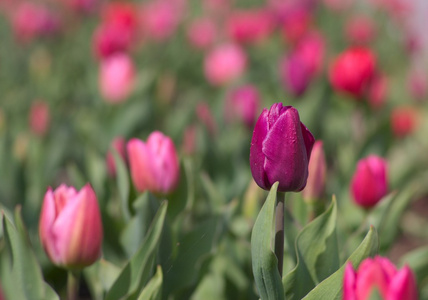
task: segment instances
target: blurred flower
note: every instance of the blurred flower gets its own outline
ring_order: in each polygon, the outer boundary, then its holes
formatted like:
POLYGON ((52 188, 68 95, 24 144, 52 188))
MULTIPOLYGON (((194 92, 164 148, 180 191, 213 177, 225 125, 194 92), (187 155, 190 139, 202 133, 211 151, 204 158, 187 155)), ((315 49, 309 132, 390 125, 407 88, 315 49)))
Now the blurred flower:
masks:
POLYGON ((44 249, 52 262, 56 265, 67 268, 76 269, 82 268, 92 264, 100 257, 103 232, 100 211, 95 193, 89 184, 85 185, 79 192, 73 187, 69 187, 63 184, 53 191, 50 187, 44 197, 40 218, 39 229, 39 236, 44 249))
POLYGON ((205 10, 210 14, 215 14, 220 15, 230 11, 230 0, 203 0, 202 3, 204 10, 205 10))
POLYGON ((352 264, 348 262, 345 269, 343 283, 343 300, 370 300, 373 293, 377 292, 382 299, 389 300, 418 300, 418 293, 415 278, 410 268, 406 265, 401 270, 397 270, 396 267, 386 258, 378 256, 374 258, 367 258, 361 263, 357 271, 354 270, 352 264))
POLYGON ((251 10, 234 11, 230 14, 226 22, 226 30, 229 37, 233 40, 238 43, 256 43, 261 41, 265 39, 272 33, 274 26, 273 20, 271 16, 267 10, 261 9, 255 9, 251 10))
POLYGON ((368 91, 368 100, 369 104, 372 108, 376 110, 382 108, 386 100, 388 91, 388 82, 387 77, 381 74, 376 74, 373 78, 369 86, 368 91))
POLYGON ((414 99, 418 100, 422 100, 426 98, 428 89, 428 85, 426 72, 417 68, 412 68, 408 74, 407 77, 407 87, 410 93, 414 99))
POLYGON ((215 23, 211 19, 207 18, 199 19, 192 22, 189 26, 187 32, 187 36, 189 41, 191 45, 198 49, 206 49, 213 45, 216 39, 217 33, 217 29, 215 23))
POLYGON ((245 85, 235 89, 227 96, 225 106, 225 117, 227 121, 231 121, 237 119, 244 123, 247 127, 252 128, 254 125, 260 105, 261 100, 260 95, 256 87, 252 85, 245 85))
POLYGON ((100 93, 107 102, 114 103, 118 103, 127 99, 134 89, 136 73, 134 65, 130 57, 125 54, 116 54, 107 58, 101 62, 99 77, 99 83, 100 93))
POLYGON ((374 39, 376 34, 375 25, 371 18, 361 15, 359 16, 355 16, 348 20, 345 26, 345 36, 351 43, 358 44, 366 44, 370 42, 374 39))
POLYGON ((312 14, 306 6, 299 5, 290 10, 283 18, 281 22, 282 33, 285 38, 285 40, 292 44, 296 43, 301 38, 305 36, 309 29, 312 22, 312 14))
POLYGON ((308 177, 306 187, 302 190, 302 195, 305 201, 315 201, 321 198, 323 194, 325 186, 327 166, 326 165, 326 160, 323 147, 323 141, 317 140, 314 144, 312 150, 309 163, 308 170, 308 177))
POLYGON ((182 17, 183 11, 182 2, 175 0, 154 0, 144 4, 142 8, 141 21, 145 35, 151 39, 157 41, 164 41, 170 38, 175 32, 182 17))
POLYGON ((37 37, 52 35, 60 30, 60 19, 50 10, 46 7, 36 3, 28 2, 20 2, 12 16, 12 24, 15 35, 19 41, 28 42, 37 37))
MULTIPOLYGON (((114 138, 110 146, 111 148, 115 149, 122 159, 124 159, 123 160, 125 164, 127 160, 126 157, 126 143, 124 138, 122 137, 118 137, 114 138)), ((113 153, 109 150, 107 154, 106 160, 108 173, 111 177, 115 177, 116 175, 116 168, 115 161, 113 155, 113 153)))
POLYGON ((299 42, 293 51, 280 62, 280 75, 285 87, 289 90, 292 95, 297 96, 301 96, 306 90, 308 86, 317 73, 321 70, 324 54, 324 40, 320 34, 314 32, 309 34, 299 42))
POLYGON ((79 13, 90 13, 94 12, 97 8, 100 2, 100 0, 63 0, 67 6, 71 8, 73 10, 79 13))
POLYGON ((269 110, 264 109, 255 126, 251 143, 250 156, 250 165, 252 174, 254 179, 259 186, 268 191, 274 183, 279 181, 278 191, 284 192, 289 191, 300 191, 305 187, 308 175, 308 164, 314 142, 314 138, 311 133, 300 120, 298 112, 296 109, 290 106, 284 106, 280 103, 276 103, 269 110))
POLYGON ((333 63, 329 71, 329 76, 330 82, 334 89, 338 91, 347 93, 357 98, 361 98, 366 91, 375 73, 376 63, 376 57, 370 49, 361 47, 353 47, 355 48, 350 48, 340 54, 333 63))
POLYGON ((138 39, 137 33, 138 25, 138 19, 135 12, 136 8, 132 3, 113 2, 110 3, 104 8, 102 21, 97 28, 93 37, 93 46, 95 54, 99 58, 105 58, 118 52, 128 52, 138 39))
POLYGON ((207 103, 203 102, 199 102, 196 108, 196 113, 199 121, 206 126, 209 132, 214 137, 217 133, 217 124, 210 108, 207 103))
POLYGON ((402 106, 394 109, 391 114, 391 125, 392 131, 395 136, 400 138, 408 135, 412 133, 417 127, 419 120, 419 116, 418 111, 414 108, 410 106, 402 106))
POLYGON ((179 179, 179 163, 176 149, 172 140, 157 130, 149 135, 146 143, 138 139, 134 138, 129 141, 127 145, 127 150, 133 183, 139 192, 143 192, 147 190, 157 194, 167 194, 173 191, 177 186, 179 179))
POLYGON ((38 136, 44 136, 46 133, 49 127, 50 120, 50 116, 49 107, 46 102, 40 101, 35 101, 32 105, 30 110, 30 114, 29 118, 30 128, 33 133, 38 136))
POLYGON ((241 76, 245 71, 247 64, 247 57, 245 52, 238 46, 234 44, 223 44, 218 46, 206 55, 204 63, 204 68, 205 76, 210 83, 217 86, 226 84, 241 76))
POLYGON ((328 7, 330 10, 340 12, 345 10, 350 7, 355 0, 323 0, 324 5, 328 7))
POLYGON ((351 181, 351 193, 356 204, 364 208, 370 208, 374 206, 387 194, 388 190, 387 161, 382 158, 374 155, 371 155, 358 162, 356 170, 351 181))
POLYGON ((183 137, 182 148, 183 152, 188 155, 192 155, 195 154, 196 150, 196 141, 197 129, 195 125, 192 125, 187 127, 184 131, 183 137))

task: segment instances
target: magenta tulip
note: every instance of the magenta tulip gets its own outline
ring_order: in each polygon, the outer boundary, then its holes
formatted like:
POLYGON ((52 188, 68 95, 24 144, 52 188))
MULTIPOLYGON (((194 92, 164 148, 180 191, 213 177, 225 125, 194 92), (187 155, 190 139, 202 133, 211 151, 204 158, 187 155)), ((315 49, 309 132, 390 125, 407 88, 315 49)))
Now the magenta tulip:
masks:
POLYGON ((326 160, 323 147, 323 141, 317 140, 314 144, 311 154, 308 169, 308 178, 306 186, 302 192, 303 198, 307 201, 314 201, 321 198, 324 191, 326 178, 326 160))
POLYGON ((314 137, 304 124, 300 122, 298 111, 294 108, 290 106, 283 106, 282 103, 276 103, 269 110, 264 109, 255 126, 252 139, 250 153, 250 165, 252 174, 254 179, 259 186, 268 191, 274 183, 278 181, 279 183, 278 191, 284 192, 289 191, 300 191, 305 187, 308 175, 308 164, 314 142, 314 137))
POLYGON ((377 204, 388 192, 387 163, 383 158, 373 155, 371 155, 366 158, 359 161, 351 182, 351 191, 356 204, 365 208, 370 208, 377 204))
POLYGON ((147 143, 135 138, 130 140, 127 145, 127 149, 132 179, 135 186, 139 192, 143 192, 147 190, 157 194, 167 194, 174 190, 178 183, 179 179, 179 162, 176 149, 172 140, 160 132, 154 131, 148 138, 147 143))
POLYGON ((39 234, 41 242, 48 256, 53 263, 59 266, 72 269, 79 269, 91 265, 100 257, 103 232, 100 211, 95 193, 89 184, 86 185, 79 191, 63 184, 53 191, 50 187, 45 195, 41 212, 39 227, 39 234))
POLYGON ((343 300, 369 300, 372 294, 376 291, 384 300, 418 300, 418 295, 416 283, 413 273, 410 268, 406 266, 399 270, 386 258, 378 256, 374 258, 368 258, 363 261, 359 267, 357 272, 355 272, 351 263, 348 263, 345 270, 343 285, 343 300))

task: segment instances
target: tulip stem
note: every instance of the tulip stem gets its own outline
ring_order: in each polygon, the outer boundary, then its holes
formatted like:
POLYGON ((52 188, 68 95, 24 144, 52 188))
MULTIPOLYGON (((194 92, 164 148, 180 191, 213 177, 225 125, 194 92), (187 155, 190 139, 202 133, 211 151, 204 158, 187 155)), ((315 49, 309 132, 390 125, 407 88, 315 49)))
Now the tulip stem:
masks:
POLYGON ((70 271, 72 270, 68 271, 67 290, 67 300, 76 300, 78 299, 79 283, 79 279, 80 275, 78 271, 70 271))
POLYGON ((281 192, 277 192, 277 199, 275 211, 275 244, 274 248, 275 250, 275 254, 278 260, 278 269, 281 279, 283 272, 283 266, 284 244, 284 205, 285 193, 281 192))

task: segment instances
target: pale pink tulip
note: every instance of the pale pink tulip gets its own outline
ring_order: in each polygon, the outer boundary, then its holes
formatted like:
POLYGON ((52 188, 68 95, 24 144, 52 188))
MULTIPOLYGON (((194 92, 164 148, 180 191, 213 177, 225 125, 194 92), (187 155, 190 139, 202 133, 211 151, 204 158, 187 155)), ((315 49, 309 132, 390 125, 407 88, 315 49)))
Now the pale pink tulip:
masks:
POLYGON ((30 127, 31 131, 36 135, 40 136, 44 136, 49 128, 50 118, 49 106, 44 102, 40 101, 37 101, 32 104, 30 112, 30 119, 29 117, 30 127))
POLYGON ((93 190, 89 184, 86 185, 79 191, 63 184, 53 191, 50 187, 45 195, 40 216, 39 231, 40 240, 50 260, 56 265, 67 268, 74 269, 78 269, 91 265, 100 257, 103 234, 102 224, 100 212, 96 196, 93 190))

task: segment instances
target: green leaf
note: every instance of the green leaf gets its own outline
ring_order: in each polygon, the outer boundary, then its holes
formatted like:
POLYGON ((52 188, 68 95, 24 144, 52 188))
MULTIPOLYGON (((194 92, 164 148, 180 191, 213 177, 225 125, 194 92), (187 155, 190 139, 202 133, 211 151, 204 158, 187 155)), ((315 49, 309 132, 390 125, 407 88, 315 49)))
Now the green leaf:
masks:
POLYGON ((28 235, 20 214, 20 208, 18 207, 15 212, 15 218, 16 228, 10 219, 3 214, 3 226, 5 241, 11 252, 11 269, 9 274, 2 274, 9 277, 6 282, 12 283, 3 286, 8 299, 12 300, 15 299, 21 300, 28 299, 39 299, 54 300, 59 298, 50 286, 44 281, 41 270, 31 246, 28 235))
POLYGON ((365 259, 369 257, 372 257, 377 254, 379 245, 377 232, 373 226, 372 226, 367 234, 365 238, 360 245, 352 254, 339 270, 323 281, 312 290, 304 299, 307 300, 340 300, 342 297, 343 274, 347 263, 351 262, 354 268, 357 269, 360 263, 365 259))
POLYGON ((275 212, 276 195, 278 184, 278 182, 273 185, 265 202, 257 218, 252 231, 251 242, 252 267, 256 285, 262 300, 284 299, 284 292, 280 275, 278 271, 278 261, 276 256, 272 250, 273 232, 273 228, 275 221, 275 212))
POLYGON ((129 202, 130 184, 127 169, 123 160, 116 150, 113 148, 111 148, 111 152, 112 152, 116 168, 116 176, 117 184, 121 202, 121 206, 123 215, 126 221, 129 221, 131 214, 129 208, 129 202))
POLYGON ((301 299, 318 284, 337 270, 340 266, 338 246, 336 232, 336 222, 337 210, 335 197, 326 211, 310 223, 306 225, 296 238, 296 244, 297 262, 296 267, 287 274, 283 279, 284 288, 286 299, 301 299))
POLYGON ((126 265, 116 280, 107 294, 106 300, 115 300, 120 299, 125 296, 129 297, 137 295, 150 276, 151 266, 154 260, 159 243, 165 219, 167 204, 165 200, 161 205, 144 240, 140 248, 126 265))
POLYGON ((412 251, 401 258, 402 265, 407 263, 414 273, 418 283, 422 283, 424 281, 428 279, 428 246, 425 246, 412 251))
POLYGON ((103 259, 101 259, 95 263, 91 266, 84 269, 84 274, 87 285, 88 284, 91 294, 94 299, 103 299, 104 293, 109 290, 118 277, 121 271, 121 269, 110 262, 103 259))
POLYGON ((140 295, 139 294, 138 300, 160 300, 162 295, 162 288, 163 276, 162 269, 158 264, 156 273, 154 276, 148 283, 144 288, 140 295))

